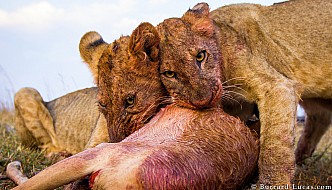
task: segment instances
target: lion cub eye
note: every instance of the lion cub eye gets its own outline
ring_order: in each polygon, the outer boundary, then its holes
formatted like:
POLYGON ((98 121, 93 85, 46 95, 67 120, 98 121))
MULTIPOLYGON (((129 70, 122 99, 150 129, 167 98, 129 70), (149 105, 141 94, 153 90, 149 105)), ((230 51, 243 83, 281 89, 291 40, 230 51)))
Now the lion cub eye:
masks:
POLYGON ((169 78, 174 78, 175 76, 175 72, 171 71, 166 71, 165 70, 164 75, 169 78))
POLYGON ((205 61, 204 60, 206 57, 206 51, 204 50, 202 51, 200 51, 196 56, 196 60, 199 62, 205 61))
POLYGON ((135 96, 133 95, 128 95, 125 100, 126 104, 126 106, 129 106, 134 104, 135 102, 135 96))
POLYGON ((100 108, 105 109, 107 105, 105 105, 107 104, 100 101, 98 101, 98 104, 100 108))

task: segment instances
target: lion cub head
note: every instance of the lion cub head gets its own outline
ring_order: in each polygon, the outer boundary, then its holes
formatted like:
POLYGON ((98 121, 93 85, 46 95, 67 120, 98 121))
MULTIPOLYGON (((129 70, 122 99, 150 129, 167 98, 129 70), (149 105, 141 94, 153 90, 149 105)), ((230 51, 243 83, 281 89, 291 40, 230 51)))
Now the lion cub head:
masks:
POLYGON ((160 72, 162 81, 170 94, 178 104, 190 107, 198 107, 198 108, 214 106, 220 101, 223 89, 221 84, 222 72, 221 64, 216 64, 222 62, 222 56, 218 48, 218 44, 214 27, 213 22, 209 17, 209 9, 208 5, 204 3, 200 3, 185 13, 182 18, 175 18, 167 19, 160 23, 157 27, 161 40, 160 46, 161 52, 160 56, 161 62, 160 72))
POLYGON ((82 37, 80 44, 80 52, 83 59, 89 66, 99 90, 98 95, 99 106, 101 111, 106 117, 109 133, 112 142, 118 142, 142 126, 156 113, 162 104, 167 100, 165 90, 162 85, 158 71, 159 65, 158 59, 159 53, 159 44, 160 40, 154 27, 151 24, 143 23, 135 29, 130 37, 122 37, 108 45, 97 32, 89 32, 82 37))

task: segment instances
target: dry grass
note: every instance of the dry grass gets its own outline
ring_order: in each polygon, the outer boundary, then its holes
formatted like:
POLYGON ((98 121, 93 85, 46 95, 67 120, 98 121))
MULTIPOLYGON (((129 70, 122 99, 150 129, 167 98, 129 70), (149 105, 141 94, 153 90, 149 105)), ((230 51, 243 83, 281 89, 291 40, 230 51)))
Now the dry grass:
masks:
MULTIPOLYGON (((22 147, 18 141, 16 134, 12 129, 14 122, 13 110, 4 108, 0 112, 0 182, 0 189, 10 189, 16 185, 8 179, 1 179, 5 177, 5 169, 7 164, 12 161, 17 160, 21 161, 22 163, 24 173, 29 177, 33 176, 38 172, 50 165, 56 162, 57 157, 53 157, 49 159, 44 157, 44 153, 38 150, 33 150, 22 147)), ((298 166, 295 183, 297 185, 311 186, 324 185, 328 185, 327 181, 327 177, 332 176, 332 128, 325 135, 318 146, 312 158, 307 159, 304 165, 298 166)), ((303 129, 303 124, 299 124, 297 128, 297 138, 303 129)))

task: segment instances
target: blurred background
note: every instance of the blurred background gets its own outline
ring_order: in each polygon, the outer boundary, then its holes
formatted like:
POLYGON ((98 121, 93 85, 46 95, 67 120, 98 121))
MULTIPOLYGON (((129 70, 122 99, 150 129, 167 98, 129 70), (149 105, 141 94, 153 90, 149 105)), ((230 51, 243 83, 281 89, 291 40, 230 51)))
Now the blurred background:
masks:
MULTIPOLYGON (((13 95, 22 87, 32 87, 37 89, 41 94, 45 101, 51 100, 72 91, 93 86, 93 79, 87 67, 82 61, 79 54, 78 45, 81 37, 87 32, 93 30, 99 32, 103 37, 106 42, 111 42, 123 35, 130 35, 139 23, 144 22, 149 22, 155 25, 167 18, 174 17, 181 17, 183 13, 200 1, 194 0, 182 0, 184 1, 170 0, 89 0, 12 0, 10 1, 0 1, 0 106, 13 107, 13 95)), ((269 5, 280 1, 276 0, 206 0, 212 10, 224 5, 243 2, 269 5)))

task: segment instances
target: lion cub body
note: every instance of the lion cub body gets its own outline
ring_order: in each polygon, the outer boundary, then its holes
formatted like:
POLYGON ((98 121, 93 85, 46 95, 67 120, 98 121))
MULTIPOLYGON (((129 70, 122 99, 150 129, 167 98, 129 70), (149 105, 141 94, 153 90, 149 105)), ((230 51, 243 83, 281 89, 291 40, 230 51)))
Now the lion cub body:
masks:
POLYGON ((93 147, 103 142, 109 142, 106 123, 104 116, 99 113, 97 101, 97 95, 98 89, 94 87, 73 92, 49 102, 44 102, 38 91, 32 88, 23 88, 16 93, 15 98, 15 128, 23 144, 27 146, 36 146, 45 149, 49 152, 64 152, 74 154, 83 151, 84 149, 93 147))
POLYGON ((296 120, 296 109, 300 99, 308 117, 305 129, 296 151, 296 160, 300 161, 311 154, 323 134, 329 125, 331 118, 331 106, 327 106, 323 109, 317 109, 319 102, 324 101, 331 105, 332 93, 331 89, 332 83, 332 2, 327 0, 295 0, 266 7, 258 5, 244 4, 226 6, 210 12, 207 4, 202 3, 185 13, 183 17, 167 19, 157 27, 161 40, 161 65, 162 81, 170 94, 184 105, 188 105, 200 108, 215 106, 222 95, 222 104, 227 104, 227 99, 236 102, 249 102, 257 104, 261 121, 259 171, 261 184, 291 184, 294 174, 295 167, 294 140, 294 128, 296 120))
MULTIPOLYGON (((321 0, 310 1, 306 0, 296 0, 266 7, 257 5, 236 5, 223 7, 210 13, 210 18, 220 26, 221 34, 225 33, 229 34, 231 29, 235 32, 237 37, 221 39, 222 45, 228 45, 233 42, 229 40, 238 39, 237 45, 245 45, 246 48, 237 49, 249 51, 244 53, 256 56, 262 59, 252 63, 256 67, 260 66, 262 71, 269 69, 262 66, 267 65, 273 68, 276 72, 284 76, 288 79, 293 80, 300 86, 301 98, 314 98, 318 97, 327 98, 332 98, 332 93, 331 88, 332 80, 331 76, 332 72, 332 58, 331 54, 332 50, 331 39, 332 24, 331 1, 321 0), (261 63, 264 59, 265 63, 261 63)), ((239 68, 232 66, 230 62, 224 61, 225 72, 226 78, 231 78, 238 77, 237 72, 252 80, 253 76, 247 76, 249 73, 243 73, 249 65, 245 64, 239 68)), ((257 99, 253 96, 252 100, 257 99)), ((241 53, 239 51, 234 53, 241 53)), ((245 54, 240 56, 246 56, 245 54)))

